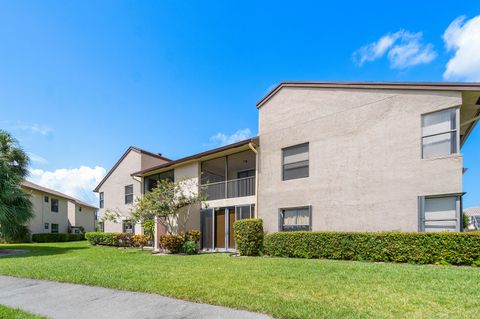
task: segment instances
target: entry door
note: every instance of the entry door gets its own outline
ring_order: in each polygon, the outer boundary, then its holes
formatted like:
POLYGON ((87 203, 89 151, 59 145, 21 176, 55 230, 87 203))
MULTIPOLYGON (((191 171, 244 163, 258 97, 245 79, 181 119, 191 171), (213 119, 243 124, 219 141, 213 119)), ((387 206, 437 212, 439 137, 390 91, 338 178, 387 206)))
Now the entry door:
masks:
POLYGON ((225 236, 226 232, 225 231, 226 213, 225 208, 221 208, 215 211, 215 248, 225 248, 225 236))
POLYGON ((234 249, 235 247, 234 229, 233 225, 235 221, 235 208, 230 208, 228 209, 229 215, 229 248, 234 249))

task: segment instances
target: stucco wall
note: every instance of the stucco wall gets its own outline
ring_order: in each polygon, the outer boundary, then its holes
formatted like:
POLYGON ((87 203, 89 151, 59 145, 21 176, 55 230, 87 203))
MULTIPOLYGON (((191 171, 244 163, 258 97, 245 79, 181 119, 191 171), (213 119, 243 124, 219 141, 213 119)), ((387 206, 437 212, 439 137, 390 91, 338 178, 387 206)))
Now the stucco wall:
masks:
POLYGON ((33 204, 34 218, 29 221, 28 226, 32 234, 39 233, 51 233, 51 224, 54 223, 59 225, 59 233, 68 233, 68 200, 63 198, 52 196, 48 194, 31 190, 25 190, 31 195, 30 200, 33 204), (51 211, 51 198, 55 198, 59 200, 59 213, 51 211), (44 202, 44 196, 49 196, 49 202, 44 202), (43 228, 45 223, 49 223, 49 228, 47 229, 43 228))
POLYGON ((95 214, 96 210, 92 208, 84 206, 78 205, 73 204, 73 206, 69 207, 69 218, 71 226, 84 227, 86 232, 90 232, 95 231, 95 214), (81 206, 81 211, 79 210, 81 206))
MULTIPOLYGON (((186 186, 188 187, 187 190, 193 193, 198 193, 199 177, 200 171, 199 162, 188 164, 175 168, 174 173, 175 182, 185 182, 186 186)), ((200 229, 200 205, 196 205, 190 209, 190 213, 187 225, 187 230, 193 229, 198 230, 200 229)))
POLYGON ((258 216, 263 219, 267 232, 278 232, 278 212, 280 208, 312 205, 312 230, 347 231, 384 231, 389 230, 418 231, 418 196, 425 195, 456 193, 462 191, 462 157, 458 155, 440 159, 422 160, 421 155, 421 114, 462 104, 459 92, 404 91, 398 90, 359 90, 304 88, 284 88, 259 109, 260 162, 259 167, 258 216), (309 141, 310 174, 307 178, 282 181, 281 162, 282 148, 309 141))

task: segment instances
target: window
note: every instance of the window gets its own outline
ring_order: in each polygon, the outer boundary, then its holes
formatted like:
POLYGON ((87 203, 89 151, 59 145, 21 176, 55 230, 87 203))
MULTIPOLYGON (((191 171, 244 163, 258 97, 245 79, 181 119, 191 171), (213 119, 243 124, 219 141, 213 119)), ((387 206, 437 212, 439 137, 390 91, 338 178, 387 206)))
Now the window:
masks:
POLYGON ((125 186, 125 204, 129 204, 133 203, 133 185, 129 185, 125 186))
POLYGON ((49 197, 48 196, 44 196, 44 202, 48 203, 49 201, 49 197))
POLYGON ((282 180, 288 180, 307 177, 309 176, 309 142, 304 144, 298 145, 282 149, 282 180))
POLYGON ((157 186, 158 181, 160 180, 164 180, 165 179, 174 182, 174 170, 170 170, 165 172, 164 172, 146 177, 145 176, 144 183, 144 189, 145 193, 150 191, 157 186))
POLYGON ((255 205, 253 204, 249 205, 236 206, 236 220, 254 218, 254 213, 255 205))
POLYGON ((306 231, 311 230, 311 207, 303 207, 283 209, 280 210, 280 220, 279 225, 280 231, 299 231, 301 230, 306 231))
POLYGON ((131 221, 127 220, 125 221, 123 221, 123 227, 122 231, 125 233, 134 233, 134 225, 131 221))
POLYGON ((444 156, 456 153, 458 152, 458 144, 457 139, 458 133, 457 120, 458 108, 450 109, 433 113, 422 115, 422 157, 426 159, 444 156))
POLYGON ((44 229, 47 230, 49 229, 49 223, 45 223, 44 225, 44 229))
POLYGON ((82 211, 82 207, 80 205, 79 210, 80 213, 82 211))
POLYGON ((105 227, 104 222, 99 222, 99 226, 100 232, 104 232, 105 231, 105 227))
POLYGON ((100 192, 99 195, 99 206, 100 208, 104 208, 104 192, 100 192))
MULTIPOLYGON (((57 212, 58 214, 59 208, 59 200, 57 199, 52 198, 51 201, 51 212, 57 212)), ((53 223, 52 226, 53 228, 53 223)))
POLYGON ((461 195, 448 195, 444 196, 440 196, 420 197, 419 210, 420 219, 419 224, 419 230, 423 232, 457 231, 461 231, 461 199, 461 195))
POLYGON ((58 233, 59 231, 59 225, 57 224, 53 224, 52 222, 51 227, 51 233, 58 233))

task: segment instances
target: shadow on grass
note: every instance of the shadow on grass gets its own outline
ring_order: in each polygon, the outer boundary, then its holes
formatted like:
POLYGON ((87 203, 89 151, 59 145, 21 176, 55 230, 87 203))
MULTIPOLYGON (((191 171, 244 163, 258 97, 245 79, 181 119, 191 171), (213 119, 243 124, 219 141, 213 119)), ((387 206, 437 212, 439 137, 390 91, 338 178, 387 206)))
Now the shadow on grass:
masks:
POLYGON ((0 245, 0 249, 17 250, 26 250, 29 252, 17 254, 5 255, 0 257, 0 261, 13 258, 22 258, 36 256, 42 256, 59 255, 67 253, 71 251, 81 250, 90 248, 88 246, 82 247, 63 247, 55 246, 55 242, 50 245, 48 243, 40 244, 12 244, 7 247, 0 245))

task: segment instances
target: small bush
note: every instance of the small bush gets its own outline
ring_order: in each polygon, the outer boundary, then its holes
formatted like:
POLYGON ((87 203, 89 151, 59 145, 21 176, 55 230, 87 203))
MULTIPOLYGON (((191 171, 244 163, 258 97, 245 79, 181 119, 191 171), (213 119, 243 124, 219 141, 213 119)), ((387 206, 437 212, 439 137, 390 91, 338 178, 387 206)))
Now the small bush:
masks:
POLYGON ((194 241, 188 240, 184 242, 182 246, 181 252, 186 254, 191 255, 197 254, 198 250, 198 244, 194 241))
POLYGON ((21 243, 30 242, 30 231, 28 227, 23 225, 20 225, 17 230, 17 234, 13 236, 5 237, 1 235, 0 236, 0 243, 21 243))
POLYGON ((118 246, 119 246, 118 235, 121 233, 107 232, 86 232, 85 237, 89 242, 92 245, 118 246))
POLYGON ((198 244, 200 241, 200 231, 198 230, 191 230, 186 232, 185 237, 187 241, 191 241, 198 244))
POLYGON ((39 243, 54 242, 58 242, 77 241, 84 240, 85 238, 83 234, 78 234, 58 233, 38 233, 32 235, 32 241, 35 242, 39 243))
POLYGON ((185 241, 185 237, 183 234, 177 235, 167 235, 169 234, 160 236, 159 241, 160 246, 164 249, 170 250, 169 251, 174 254, 181 252, 182 247, 185 241))
POLYGON ((262 247, 264 236, 263 225, 263 221, 260 219, 245 219, 241 220, 234 221, 234 234, 238 250, 241 256, 258 256, 262 251, 262 247))
POLYGON ((132 239, 133 243, 133 246, 136 247, 142 248, 148 244, 148 236, 141 234, 135 234, 132 239))
POLYGON ((265 253, 271 256, 306 258, 318 258, 352 260, 382 262, 391 262, 425 264, 480 265, 480 233, 412 233, 390 232, 366 233, 318 232, 300 232, 280 232, 267 235, 264 244, 265 253))
POLYGON ((128 233, 120 233, 116 235, 116 239, 119 247, 133 247, 133 238, 134 234, 128 233))

